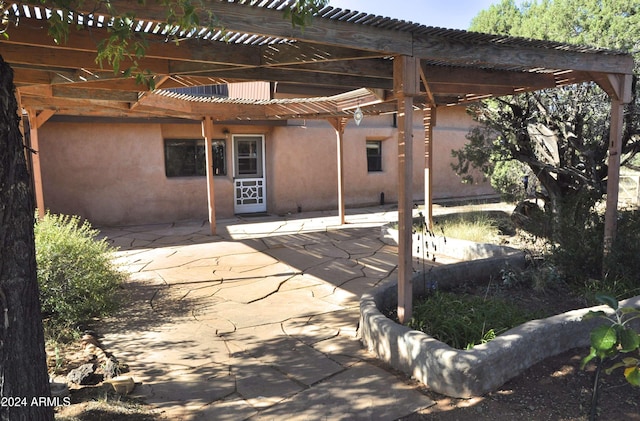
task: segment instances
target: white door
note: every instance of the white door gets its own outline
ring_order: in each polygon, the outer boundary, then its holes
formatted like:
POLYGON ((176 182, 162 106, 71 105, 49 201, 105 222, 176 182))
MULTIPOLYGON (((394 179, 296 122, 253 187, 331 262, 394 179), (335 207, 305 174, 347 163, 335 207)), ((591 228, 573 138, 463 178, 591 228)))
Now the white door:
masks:
POLYGON ((235 213, 254 213, 266 211, 266 180, 264 172, 264 137, 261 135, 234 135, 233 140, 234 162, 234 209, 235 213))

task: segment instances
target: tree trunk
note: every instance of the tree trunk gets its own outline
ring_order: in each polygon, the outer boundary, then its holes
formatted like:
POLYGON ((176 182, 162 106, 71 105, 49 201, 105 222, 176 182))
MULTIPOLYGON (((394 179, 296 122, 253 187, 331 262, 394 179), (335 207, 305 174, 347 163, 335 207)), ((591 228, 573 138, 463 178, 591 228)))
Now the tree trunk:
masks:
POLYGON ((19 129, 19 120, 12 68, 0 57, 0 400, 0 420, 53 420, 53 407, 51 402, 37 280, 34 234, 34 205, 30 177, 27 170, 24 147, 19 129))

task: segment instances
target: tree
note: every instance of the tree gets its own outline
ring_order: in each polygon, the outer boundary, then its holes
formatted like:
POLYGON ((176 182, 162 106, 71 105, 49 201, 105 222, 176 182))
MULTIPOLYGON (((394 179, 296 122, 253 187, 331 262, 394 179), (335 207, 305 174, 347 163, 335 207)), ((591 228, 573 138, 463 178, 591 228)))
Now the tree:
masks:
MULTIPOLYGON (((468 136, 469 142, 463 149, 453 152, 458 161, 453 168, 462 176, 468 175, 470 167, 480 168, 486 176, 492 176, 498 162, 516 161, 526 165, 530 179, 537 178, 542 188, 538 193, 557 222, 563 213, 570 215, 569 221, 580 221, 576 214, 589 209, 606 192, 607 152, 610 107, 607 95, 596 85, 592 83, 485 101, 469 108, 476 121, 482 122, 482 127, 474 129, 468 136)), ((480 13, 472 22, 470 29, 476 31, 621 49, 637 53, 640 36, 640 3, 636 0, 613 1, 597 0, 549 0, 526 2, 518 8, 513 0, 504 0, 480 13)), ((633 165, 634 157, 640 149, 640 127, 638 94, 634 83, 635 98, 626 108, 622 165, 633 165)))
POLYGON ((34 204, 30 176, 27 171, 24 148, 19 128, 19 120, 13 82, 13 70, 0 58, 0 94, 2 107, 0 117, 0 308, 0 397, 10 399, 2 402, 0 416, 1 420, 53 420, 53 409, 47 406, 30 405, 33 398, 50 396, 43 331, 40 310, 35 258, 34 233, 34 204))
MULTIPOLYGON (((0 409, 0 420, 53 420, 53 410, 51 406, 34 403, 31 399, 50 396, 36 269, 34 234, 34 204, 30 175, 27 168, 13 81, 13 71, 0 55, 0 396, 3 400, 0 409)), ((145 35, 135 31, 133 14, 115 10, 109 2, 95 0, 95 8, 105 7, 113 19, 108 29, 111 36, 98 45, 98 61, 105 60, 123 77, 134 76, 140 81, 151 81, 150 74, 137 68, 137 59, 144 56, 146 45, 145 35), (130 66, 121 72, 120 65, 126 61, 130 66)), ((170 27, 190 31, 203 26, 215 26, 215 10, 208 10, 206 2, 195 0, 157 0, 165 7, 167 14, 166 24, 170 27), (208 12, 209 22, 200 23, 198 17, 203 11, 208 12)), ((59 42, 64 42, 73 22, 68 18, 76 5, 83 4, 82 0, 39 0, 41 5, 62 10, 62 14, 52 13, 49 20, 51 36, 59 42)), ((326 4, 328 0, 295 0, 284 13, 293 25, 303 26, 309 24, 311 16, 326 4)), ((0 36, 10 36, 11 28, 6 10, 12 5, 0 0, 0 36)), ((25 151, 32 154, 38 151, 25 151)))

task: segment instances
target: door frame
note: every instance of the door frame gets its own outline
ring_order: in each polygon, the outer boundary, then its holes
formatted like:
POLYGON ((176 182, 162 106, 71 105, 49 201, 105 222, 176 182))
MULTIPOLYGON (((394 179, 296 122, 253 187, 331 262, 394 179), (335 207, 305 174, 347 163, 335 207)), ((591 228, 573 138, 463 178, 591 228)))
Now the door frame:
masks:
POLYGON ((267 208, 266 204, 267 192, 266 178, 265 137, 263 134, 237 134, 232 136, 232 172, 234 184, 234 213, 238 214, 247 213, 255 213, 266 212, 267 208), (259 173, 254 176, 239 175, 238 170, 237 141, 244 138, 253 138, 250 140, 258 140, 260 148, 257 165, 259 166, 259 173), (248 203, 242 203, 244 194, 250 194, 247 198, 248 203))

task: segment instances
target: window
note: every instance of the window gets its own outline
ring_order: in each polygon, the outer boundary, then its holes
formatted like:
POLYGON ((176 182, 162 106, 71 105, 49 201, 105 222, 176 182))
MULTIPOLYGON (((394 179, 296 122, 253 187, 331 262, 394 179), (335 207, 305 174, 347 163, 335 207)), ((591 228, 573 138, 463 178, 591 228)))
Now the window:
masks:
POLYGON ((212 156, 213 166, 213 176, 222 176, 226 175, 226 164, 225 155, 226 149, 224 140, 213 140, 212 143, 213 152, 212 156))
POLYGON ((367 166, 368 172, 377 172, 382 171, 382 141, 366 141, 367 166))
MULTIPOLYGON (((203 139, 165 139, 165 172, 167 177, 177 177, 206 176, 206 170, 205 143, 203 139)), ((213 175, 226 175, 225 146, 225 140, 214 140, 212 149, 213 171, 213 175)))

